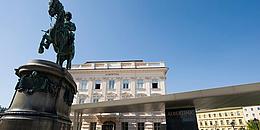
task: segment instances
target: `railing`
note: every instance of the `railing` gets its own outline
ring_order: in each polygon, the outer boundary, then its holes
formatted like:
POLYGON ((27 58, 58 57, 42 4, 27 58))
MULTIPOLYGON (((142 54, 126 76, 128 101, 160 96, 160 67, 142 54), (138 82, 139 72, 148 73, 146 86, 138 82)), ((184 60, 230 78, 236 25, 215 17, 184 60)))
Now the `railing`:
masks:
POLYGON ((114 69, 119 68, 117 69, 126 68, 146 68, 161 67, 165 67, 165 63, 163 62, 111 62, 113 63, 107 62, 108 63, 104 62, 105 63, 92 63, 82 64, 78 64, 72 65, 72 69, 114 69))

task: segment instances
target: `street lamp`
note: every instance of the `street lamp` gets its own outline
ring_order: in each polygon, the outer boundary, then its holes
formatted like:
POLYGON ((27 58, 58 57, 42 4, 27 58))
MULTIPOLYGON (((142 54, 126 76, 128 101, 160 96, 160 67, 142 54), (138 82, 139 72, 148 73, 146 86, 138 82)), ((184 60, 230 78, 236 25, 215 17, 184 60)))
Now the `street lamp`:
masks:
POLYGON ((259 125, 258 127, 259 121, 259 120, 255 118, 254 119, 253 121, 254 123, 257 127, 257 130, 259 130, 259 125))
POLYGON ((215 130, 217 130, 218 126, 216 122, 214 125, 215 130))
POLYGON ((233 128, 233 130, 236 130, 234 129, 235 125, 235 122, 233 121, 230 123, 233 128))

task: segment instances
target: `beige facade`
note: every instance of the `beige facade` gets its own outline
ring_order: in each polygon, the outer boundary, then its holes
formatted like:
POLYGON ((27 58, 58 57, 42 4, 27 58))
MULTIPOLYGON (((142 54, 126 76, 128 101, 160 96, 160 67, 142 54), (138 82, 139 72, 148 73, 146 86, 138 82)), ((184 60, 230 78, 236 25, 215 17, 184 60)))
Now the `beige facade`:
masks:
POLYGON ((233 130, 231 123, 234 122, 234 129, 237 130, 243 130, 246 126, 246 121, 243 114, 243 110, 242 107, 235 107, 231 108, 214 109, 208 110, 201 110, 197 111, 197 119, 199 130, 233 130))
MULTIPOLYGON (((73 65, 70 71, 78 87, 78 92, 74 99, 73 103, 76 104, 88 103, 103 102, 107 102, 115 100, 122 100, 132 98, 140 98, 146 96, 151 96, 164 95, 166 92, 165 82, 166 78, 167 68, 164 62, 145 62, 141 60, 130 60, 128 61, 102 61, 88 62, 84 64, 77 65, 73 65)), ((152 130, 156 127, 159 127, 163 124, 165 124, 164 112, 150 112, 148 113, 114 113, 110 114, 106 113, 101 113, 93 114, 89 115, 83 114, 83 118, 82 129, 85 130, 102 130, 100 129, 115 130, 113 129, 119 130, 126 127, 130 130, 134 130, 138 128, 145 130, 152 130)))

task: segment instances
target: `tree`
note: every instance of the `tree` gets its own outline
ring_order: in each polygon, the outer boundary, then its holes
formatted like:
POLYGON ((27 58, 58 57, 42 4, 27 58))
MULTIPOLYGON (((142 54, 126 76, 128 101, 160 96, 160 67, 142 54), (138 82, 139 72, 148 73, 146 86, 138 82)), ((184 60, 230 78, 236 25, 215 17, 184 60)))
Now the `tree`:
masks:
POLYGON ((254 122, 254 120, 249 120, 247 123, 247 130, 258 130, 260 128, 260 124, 258 120, 258 122, 254 122))
POLYGON ((0 104, 0 113, 2 113, 6 110, 8 109, 4 107, 3 106, 2 108, 0 104))

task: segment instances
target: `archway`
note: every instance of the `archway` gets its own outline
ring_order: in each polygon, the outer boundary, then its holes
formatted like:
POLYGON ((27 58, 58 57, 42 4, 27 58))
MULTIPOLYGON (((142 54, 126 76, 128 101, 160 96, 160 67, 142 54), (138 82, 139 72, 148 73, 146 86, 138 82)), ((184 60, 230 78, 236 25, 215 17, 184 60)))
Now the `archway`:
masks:
POLYGON ((116 123, 112 121, 107 121, 105 122, 104 122, 102 126, 102 130, 116 130, 116 123))

